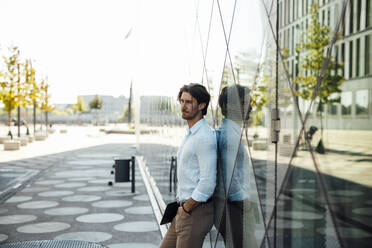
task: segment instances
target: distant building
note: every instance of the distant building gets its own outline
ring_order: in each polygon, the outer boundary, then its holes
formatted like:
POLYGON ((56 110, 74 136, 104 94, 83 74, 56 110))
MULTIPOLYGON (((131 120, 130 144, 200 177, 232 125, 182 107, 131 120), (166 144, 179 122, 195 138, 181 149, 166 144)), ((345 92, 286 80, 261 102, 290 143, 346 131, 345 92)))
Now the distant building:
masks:
MULTIPOLYGON (((98 111, 99 117, 101 121, 111 122, 115 122, 116 121, 123 115, 125 106, 129 103, 129 99, 124 96, 115 97, 107 95, 99 95, 100 98, 103 102, 102 108, 98 111)), ((89 110, 90 114, 92 114, 92 111, 90 111, 89 106, 89 102, 90 102, 94 99, 96 95, 82 95, 79 97, 81 97, 87 109, 89 110)))

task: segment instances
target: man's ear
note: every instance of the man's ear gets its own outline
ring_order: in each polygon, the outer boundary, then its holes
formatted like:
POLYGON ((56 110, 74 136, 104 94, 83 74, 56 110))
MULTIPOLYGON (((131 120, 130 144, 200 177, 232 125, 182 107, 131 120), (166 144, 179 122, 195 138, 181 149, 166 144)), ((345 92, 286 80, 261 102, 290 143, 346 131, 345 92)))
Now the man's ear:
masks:
POLYGON ((198 106, 198 110, 203 110, 205 108, 206 104, 207 103, 200 103, 198 106))

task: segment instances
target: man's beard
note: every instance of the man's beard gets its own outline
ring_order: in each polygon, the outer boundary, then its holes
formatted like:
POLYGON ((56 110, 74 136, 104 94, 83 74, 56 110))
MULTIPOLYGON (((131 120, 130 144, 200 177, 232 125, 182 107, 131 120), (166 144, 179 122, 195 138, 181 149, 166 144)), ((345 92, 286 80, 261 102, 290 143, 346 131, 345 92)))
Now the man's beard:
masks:
MULTIPOLYGON (((191 120, 195 118, 198 114, 198 111, 197 111, 192 115, 188 116, 184 116, 184 112, 182 110, 182 118, 185 120, 191 120)), ((190 113, 185 113, 188 114, 190 113)))

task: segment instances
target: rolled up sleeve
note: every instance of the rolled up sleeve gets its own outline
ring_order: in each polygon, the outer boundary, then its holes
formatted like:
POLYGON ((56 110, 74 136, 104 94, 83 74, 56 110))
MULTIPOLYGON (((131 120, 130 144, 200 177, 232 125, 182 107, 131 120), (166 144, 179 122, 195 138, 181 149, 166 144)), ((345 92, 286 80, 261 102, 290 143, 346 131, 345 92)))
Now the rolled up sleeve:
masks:
POLYGON ((195 201, 202 202, 206 202, 212 195, 214 191, 216 185, 217 163, 217 145, 215 132, 212 131, 207 134, 205 134, 198 139, 194 142, 196 152, 196 156, 198 161, 200 172, 200 176, 199 181, 191 196, 195 201))

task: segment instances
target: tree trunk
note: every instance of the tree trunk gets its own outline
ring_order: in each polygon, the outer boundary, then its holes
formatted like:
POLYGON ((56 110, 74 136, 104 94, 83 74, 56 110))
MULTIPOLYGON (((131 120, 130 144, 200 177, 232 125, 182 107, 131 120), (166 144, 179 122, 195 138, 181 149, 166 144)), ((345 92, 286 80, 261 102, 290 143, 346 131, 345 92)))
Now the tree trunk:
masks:
POLYGON ((8 126, 10 132, 11 122, 11 110, 9 110, 8 113, 8 126))
POLYGON ((21 126, 20 119, 21 119, 20 116, 21 109, 20 111, 20 106, 18 106, 17 109, 17 134, 19 138, 20 136, 20 124, 21 126))
POLYGON ((36 131, 36 102, 34 102, 33 107, 33 123, 34 135, 36 131))
POLYGON ((48 132, 48 111, 45 111, 45 118, 46 132, 48 132))

